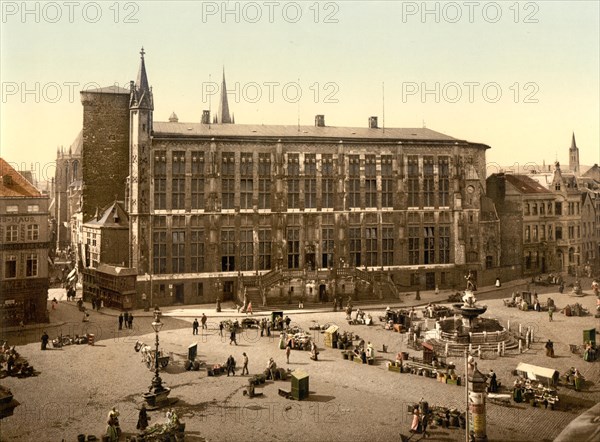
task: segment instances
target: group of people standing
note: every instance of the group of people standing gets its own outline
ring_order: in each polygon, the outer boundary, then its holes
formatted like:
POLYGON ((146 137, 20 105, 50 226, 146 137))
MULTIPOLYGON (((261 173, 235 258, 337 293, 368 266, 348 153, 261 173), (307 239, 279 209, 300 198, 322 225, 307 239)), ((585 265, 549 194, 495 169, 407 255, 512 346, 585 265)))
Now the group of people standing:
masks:
POLYGON ((118 329, 122 331, 124 325, 126 329, 132 329, 133 320, 134 318, 132 313, 127 311, 125 312, 120 314, 118 318, 118 329))

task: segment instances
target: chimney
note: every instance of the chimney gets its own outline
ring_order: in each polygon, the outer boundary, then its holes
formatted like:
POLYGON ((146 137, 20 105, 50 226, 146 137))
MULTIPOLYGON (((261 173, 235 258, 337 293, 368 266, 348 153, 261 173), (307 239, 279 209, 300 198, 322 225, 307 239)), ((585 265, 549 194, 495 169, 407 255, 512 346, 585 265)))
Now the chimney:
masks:
POLYGON ((204 124, 209 124, 211 123, 210 118, 210 110, 203 110, 201 123, 204 124))
POLYGON ((378 121, 377 123, 378 117, 376 116, 372 116, 370 117, 369 118, 369 128, 374 129, 378 128, 378 121))
POLYGON ((2 178, 3 185, 8 186, 12 186, 13 184, 13 180, 11 175, 3 175, 2 178))
POLYGON ((315 118, 315 126, 318 127, 325 127, 325 116, 323 115, 316 115, 315 118))

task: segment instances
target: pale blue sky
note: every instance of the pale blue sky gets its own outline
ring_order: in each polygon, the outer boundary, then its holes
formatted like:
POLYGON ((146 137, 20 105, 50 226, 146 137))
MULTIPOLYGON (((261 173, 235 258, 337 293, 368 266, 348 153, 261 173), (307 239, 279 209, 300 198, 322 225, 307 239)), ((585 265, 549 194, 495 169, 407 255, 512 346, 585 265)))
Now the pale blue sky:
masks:
MULTIPOLYGON (((229 90, 238 83, 239 96, 228 95, 237 123, 292 124, 313 124, 315 114, 325 114, 327 126, 365 126, 370 115, 382 116, 382 85, 385 81, 385 126, 390 127, 419 127, 423 125, 451 136, 489 144, 488 162, 506 165, 516 163, 566 161, 572 130, 576 133, 582 164, 600 163, 599 114, 599 1, 477 2, 470 22, 466 2, 426 2, 427 8, 440 13, 422 16, 424 2, 276 2, 271 24, 268 2, 81 2, 76 5, 71 22, 64 2, 27 4, 32 12, 23 16, 22 2, 2 2, 1 42, 1 155, 11 163, 52 162, 58 145, 69 146, 82 126, 82 110, 78 92, 88 83, 104 86, 117 82, 124 86, 137 75, 140 46, 145 48, 148 74, 155 96, 155 121, 165 121, 174 110, 182 121, 200 121, 202 110, 209 107, 208 98, 203 103, 203 89, 210 80, 219 81, 224 64, 229 90), (303 94, 299 102, 285 101, 282 86, 298 81, 303 94), (438 103, 434 94, 421 95, 423 88, 434 90, 438 83, 440 94, 438 103), (220 16, 225 3, 240 13, 220 16), (268 102, 269 82, 275 82, 273 103, 268 102), (70 100, 68 83, 76 83, 74 100, 70 100), (469 102, 469 82, 475 82, 473 102, 469 102), (299 4, 303 16, 291 23, 299 4), (22 93, 24 89, 35 90, 38 82, 39 95, 22 93), (250 23, 259 9, 263 17, 256 23, 250 23), (338 103, 324 102, 328 92, 338 103), (262 98, 253 102, 259 84, 262 98), (338 23, 324 23, 327 14, 338 23), (502 94, 497 102, 491 102, 499 90, 502 94), (497 11, 503 15, 493 24, 497 11), (525 103, 527 97, 538 102, 525 103)), ((212 99, 212 111, 216 112, 216 99, 212 99)), ((293 99, 296 88, 287 88, 293 99)))

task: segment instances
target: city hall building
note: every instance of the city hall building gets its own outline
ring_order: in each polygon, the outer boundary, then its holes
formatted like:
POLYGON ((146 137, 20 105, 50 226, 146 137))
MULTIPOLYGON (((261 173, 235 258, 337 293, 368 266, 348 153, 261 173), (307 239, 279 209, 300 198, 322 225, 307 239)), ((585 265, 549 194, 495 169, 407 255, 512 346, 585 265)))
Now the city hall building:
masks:
POLYGON ((466 273, 473 270, 481 284, 493 282, 498 275, 500 258, 499 222, 492 202, 485 194, 486 145, 462 140, 424 128, 381 128, 376 117, 365 118, 365 127, 330 127, 320 114, 312 126, 256 125, 234 124, 229 112, 226 93, 222 93, 219 112, 214 118, 205 110, 199 122, 181 123, 173 113, 167 122, 153 121, 154 102, 142 54, 139 76, 129 89, 110 88, 81 92, 84 109, 83 146, 83 222, 90 218, 95 209, 123 196, 129 213, 129 266, 137 270, 138 303, 147 298, 153 305, 188 304, 241 299, 244 294, 257 305, 280 303, 303 298, 307 302, 330 301, 335 297, 398 298, 401 292, 463 287, 466 273), (102 168, 127 179, 111 186, 112 194, 103 193, 102 168), (127 155, 127 170, 107 158, 121 158, 127 155), (126 124, 109 124, 115 117, 127 114, 126 124), (95 167, 94 175, 86 176, 86 169, 95 167), (120 152, 102 153, 102 149, 116 149, 120 152), (98 148, 85 149, 94 142, 98 148))

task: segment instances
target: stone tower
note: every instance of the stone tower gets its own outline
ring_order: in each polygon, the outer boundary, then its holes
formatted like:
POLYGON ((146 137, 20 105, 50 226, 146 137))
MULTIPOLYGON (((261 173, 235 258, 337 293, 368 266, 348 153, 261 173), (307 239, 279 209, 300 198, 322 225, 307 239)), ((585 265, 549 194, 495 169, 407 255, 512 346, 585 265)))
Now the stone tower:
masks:
POLYGON ((126 182, 129 169, 129 91, 115 85, 96 89, 81 91, 81 101, 84 107, 83 116, 82 143, 82 176, 84 185, 82 191, 82 217, 84 222, 93 217, 97 207, 104 207, 116 200, 121 200, 125 199, 126 182))
POLYGON ((573 132, 571 146, 569 150, 569 170, 575 174, 575 176, 580 176, 579 150, 577 146, 576 147, 576 142, 574 133, 573 132))
POLYGON ((150 174, 152 157, 151 152, 151 143, 153 115, 153 94, 148 82, 144 57, 145 53, 142 47, 139 72, 136 83, 130 82, 129 105, 129 122, 131 129, 131 134, 129 152, 129 184, 128 207, 130 218, 130 266, 138 269, 139 274, 151 272, 150 263, 149 235, 150 203, 150 174))

